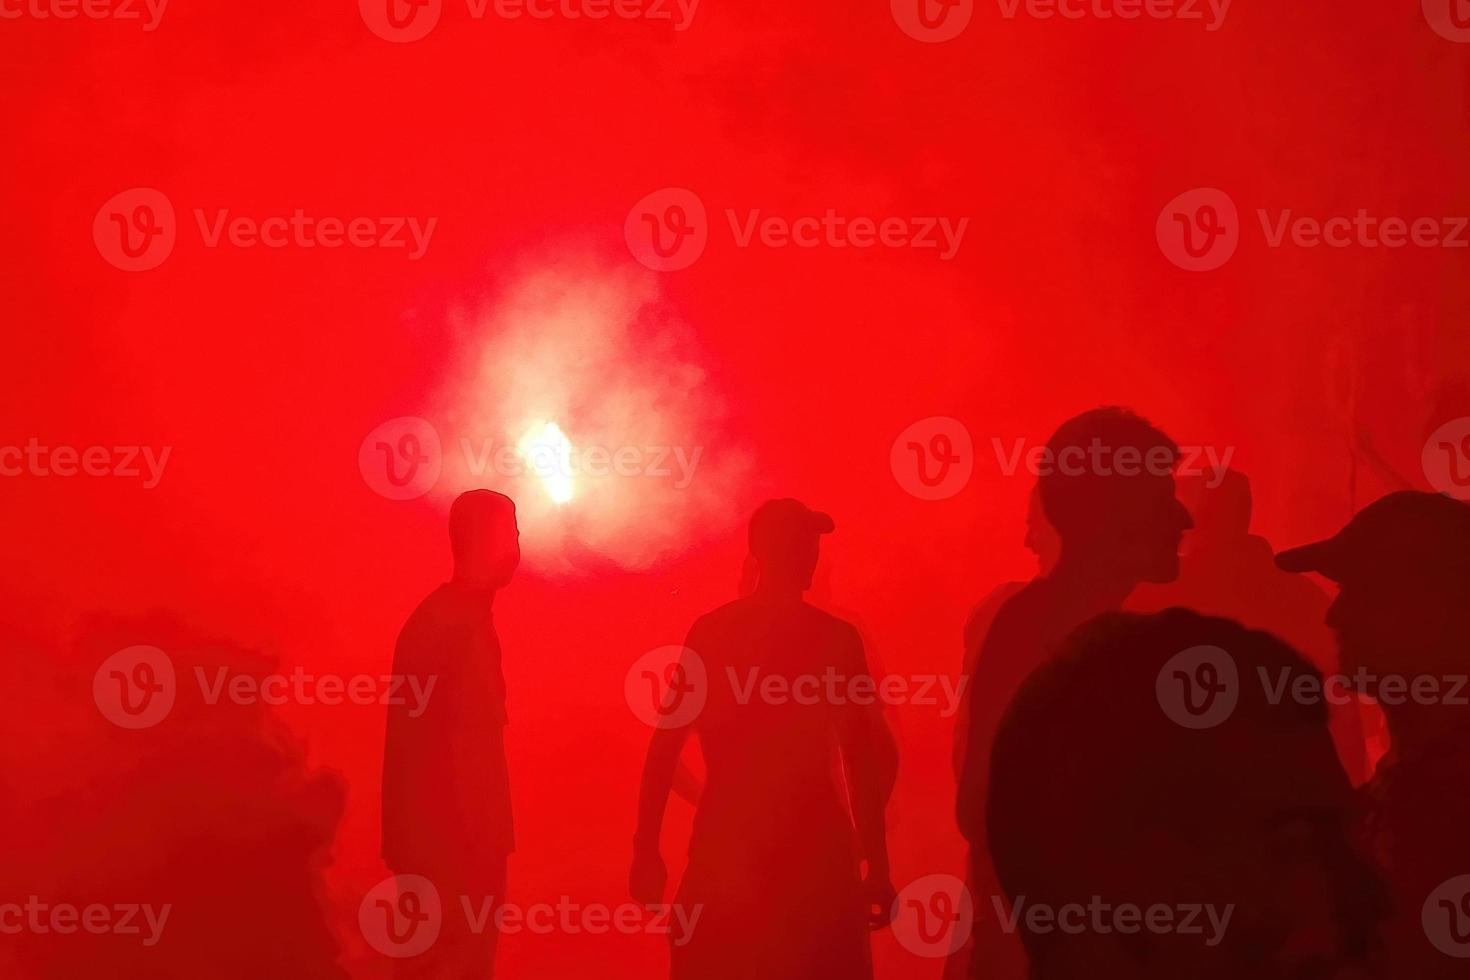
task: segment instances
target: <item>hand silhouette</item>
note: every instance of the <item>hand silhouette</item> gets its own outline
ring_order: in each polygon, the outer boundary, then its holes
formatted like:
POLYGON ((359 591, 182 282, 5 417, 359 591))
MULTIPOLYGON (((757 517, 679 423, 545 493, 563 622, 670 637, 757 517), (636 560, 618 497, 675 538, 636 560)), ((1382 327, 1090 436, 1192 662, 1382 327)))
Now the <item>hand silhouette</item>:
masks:
POLYGON ((897 898, 897 892, 887 873, 868 873, 862 884, 862 890, 869 917, 868 925, 871 930, 879 930, 889 926, 893 920, 897 898))
POLYGON ((629 889, 635 900, 646 906, 660 904, 663 900, 667 882, 667 871, 660 854, 654 850, 635 852, 634 858, 629 878, 629 889))

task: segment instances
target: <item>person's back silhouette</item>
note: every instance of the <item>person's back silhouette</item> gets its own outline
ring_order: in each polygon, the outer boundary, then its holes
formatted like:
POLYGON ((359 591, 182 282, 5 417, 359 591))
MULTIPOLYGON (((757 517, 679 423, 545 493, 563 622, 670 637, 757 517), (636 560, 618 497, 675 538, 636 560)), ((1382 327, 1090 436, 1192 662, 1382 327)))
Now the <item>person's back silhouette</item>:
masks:
POLYGON ((1465 833, 1470 821, 1470 651, 1470 506, 1437 494, 1405 491, 1388 495, 1361 511, 1332 539, 1281 553, 1277 562, 1287 571, 1315 571, 1340 584, 1326 621, 1337 633, 1345 677, 1362 693, 1378 701, 1388 722, 1391 749, 1365 790, 1365 839, 1389 877, 1396 907, 1386 930, 1389 963, 1394 977, 1470 977, 1470 877, 1470 842, 1465 833))
POLYGON ((426 953, 395 962, 396 975, 431 978, 485 978, 492 974, 498 933, 489 917, 478 930, 460 913, 462 897, 476 905, 490 898, 503 903, 508 856, 515 848, 505 749, 506 693, 492 608, 496 592, 510 581, 521 557, 514 503, 502 494, 478 489, 460 495, 451 506, 449 526, 454 562, 454 578, 431 593, 413 612, 397 640, 393 671, 398 677, 415 677, 430 693, 426 703, 390 706, 385 745, 382 802, 382 856, 395 875, 423 875, 438 889, 445 911, 440 937, 426 953))
POLYGON ((707 701, 697 718, 687 726, 659 728, 651 740, 643 775, 630 886, 635 898, 650 905, 661 901, 667 880, 659 848, 661 822, 681 750, 691 732, 697 732, 707 780, 697 806, 688 863, 676 900, 683 906, 704 908, 687 943, 671 947, 671 976, 677 980, 810 980, 872 977, 867 929, 886 923, 894 896, 889 877, 884 810, 896 774, 896 749, 878 708, 862 644, 854 627, 804 602, 817 561, 819 536, 834 529, 831 519, 789 499, 768 502, 757 510, 750 523, 750 549, 760 568, 755 591, 700 618, 687 634, 685 668, 696 657, 707 680, 707 701))
MULTIPOLYGON (((1253 505, 1250 480, 1240 471, 1227 470, 1214 482, 1199 476, 1179 479, 1179 495, 1187 504, 1196 525, 1185 537, 1180 574, 1173 583, 1140 585, 1126 605, 1137 611, 1156 611, 1177 606, 1238 621, 1249 628, 1269 631, 1300 651, 1324 674, 1335 675, 1338 670, 1337 648, 1324 620, 1331 599, 1314 582, 1278 569, 1270 541, 1251 532, 1253 505)), ((1356 785, 1365 782, 1369 776, 1364 717, 1381 718, 1363 713, 1357 699, 1334 698, 1329 708, 1334 738, 1346 771, 1356 785)))
MULTIPOLYGON (((1010 599, 1026 587, 1027 582, 1009 581, 997 586, 972 609, 965 622, 962 637, 961 683, 970 683, 981 648, 998 613, 1010 599)), ((1039 488, 1034 486, 1028 500, 1024 545, 1037 557, 1038 577, 1044 577, 1054 568, 1060 553, 1060 540, 1046 517, 1041 504, 1039 488)), ((962 776, 970 735, 970 698, 961 698, 959 710, 956 715, 952 751, 952 761, 957 781, 962 776)), ((944 972, 945 980, 959 980, 969 975, 973 944, 968 940, 946 960, 944 972)), ((967 856, 967 864, 974 864, 967 856)))
MULTIPOLYGON (((1353 845, 1348 824, 1354 794, 1336 758, 1323 703, 1273 696, 1262 675, 1286 686, 1322 683, 1313 666, 1275 637, 1181 608, 1157 614, 1108 613, 1082 626, 1055 658, 1030 676, 1009 707, 995 739, 988 822, 997 875, 1012 908, 1013 927, 1029 950, 1032 980, 1342 980, 1365 977, 1385 899, 1381 882, 1353 845), (1208 693, 1192 682, 1214 677, 1208 693)), ((977 906, 1005 917, 988 896, 977 896, 977 906)))
MULTIPOLYGON (((999 611, 977 654, 969 692, 969 729, 957 801, 957 823, 970 845, 972 885, 982 893, 995 891, 984 820, 991 742, 1003 711, 1024 678, 1048 657, 1069 632, 1098 613, 1118 609, 1140 581, 1168 582, 1178 575, 1178 548, 1191 517, 1176 497, 1172 472, 1178 457, 1178 447, 1164 433, 1132 412, 1112 407, 1089 411, 1064 423, 1047 443, 1049 465, 1039 474, 1038 488, 1045 517, 1062 540, 1056 567, 1011 597, 999 611)), ((1002 932, 993 917, 983 916, 976 921, 970 975, 991 980, 1018 980, 1025 974, 1025 955, 1015 938, 1002 932)))

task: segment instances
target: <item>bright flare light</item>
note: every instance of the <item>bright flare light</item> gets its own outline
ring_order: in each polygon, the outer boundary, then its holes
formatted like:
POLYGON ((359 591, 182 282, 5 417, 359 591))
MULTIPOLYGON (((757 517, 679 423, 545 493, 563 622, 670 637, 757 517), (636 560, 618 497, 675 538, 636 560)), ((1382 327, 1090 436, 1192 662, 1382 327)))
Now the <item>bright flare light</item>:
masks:
POLYGON ((545 422, 533 426, 521 439, 517 445, 517 450, 530 469, 542 482, 552 501, 558 505, 566 504, 573 498, 574 490, 571 461, 572 443, 554 422, 545 422))

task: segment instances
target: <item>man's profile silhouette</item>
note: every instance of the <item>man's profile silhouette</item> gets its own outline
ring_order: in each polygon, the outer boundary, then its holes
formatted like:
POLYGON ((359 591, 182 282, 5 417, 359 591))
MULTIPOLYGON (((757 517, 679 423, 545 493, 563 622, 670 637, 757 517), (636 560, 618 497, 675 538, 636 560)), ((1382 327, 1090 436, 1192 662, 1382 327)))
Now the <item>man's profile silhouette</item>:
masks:
POLYGON ((477 934, 460 912, 462 895, 475 905, 492 898, 499 904, 505 895, 507 857, 515 847, 505 750, 506 696, 499 643, 491 613, 496 593, 510 581, 521 557, 514 504, 509 497, 485 489, 462 493, 450 507, 449 528, 454 564, 453 579, 436 589, 415 609, 398 637, 393 674, 435 683, 426 704, 400 703, 389 708, 384 761, 382 808, 382 855, 395 875, 423 875, 439 890, 445 913, 439 940, 422 955, 396 961, 397 976, 488 978, 492 973, 498 934, 490 917, 477 934))
MULTIPOLYGON (((1032 980, 1342 980, 1365 977, 1385 899, 1380 879, 1352 843, 1349 818, 1354 794, 1335 754, 1324 702, 1274 697, 1258 677, 1314 687, 1322 678, 1303 657, 1269 634, 1179 608, 1156 614, 1108 613, 1081 627, 1052 660, 1032 674, 1012 702, 997 733, 992 760, 988 825, 996 872, 1028 953, 1032 980), (1179 657, 1201 648, 1220 651, 1235 667, 1221 710, 1204 725, 1185 725, 1166 706, 1166 683, 1179 657), (1092 913, 1093 907, 1143 909, 1132 921, 1092 913)), ((1004 916, 991 895, 976 895, 977 910, 1004 916)))
POLYGON ((884 811, 896 774, 896 749, 878 706, 858 630, 804 601, 818 560, 819 536, 833 531, 833 520, 793 499, 762 504, 750 522, 749 546, 760 571, 753 592, 700 617, 688 634, 685 657, 700 657, 708 682, 708 701, 691 725, 657 729, 650 744, 642 778, 630 889, 646 905, 663 901, 667 877, 659 846, 661 822, 682 747, 697 732, 707 780, 697 805, 687 867, 676 898, 681 906, 703 909, 688 943, 670 948, 673 980, 845 980, 872 977, 867 930, 887 923, 895 895, 890 881, 884 811))
MULTIPOLYGON (((1061 539, 1061 551, 1054 568, 1019 591, 1002 605, 975 658, 969 694, 969 727, 957 802, 958 825, 970 844, 972 883, 981 893, 995 891, 984 820, 991 740, 1007 703, 1027 675, 1044 661, 1073 629, 1099 613, 1119 609, 1138 583, 1172 581, 1179 572, 1179 547, 1184 532, 1192 526, 1190 516, 1176 496, 1172 471, 1178 460, 1178 448, 1166 434, 1136 414, 1115 406, 1088 411, 1064 423, 1046 444, 1049 464, 1038 474, 1038 491, 1045 518, 1061 539)), ((972 944, 971 975, 992 980, 1018 980, 1025 974, 1024 953, 1013 936, 1006 935, 992 916, 979 917, 972 944)))
MULTIPOLYGON (((1388 963, 1395 977, 1470 977, 1470 959, 1451 957, 1433 941, 1430 926, 1442 909, 1425 909, 1445 882, 1470 872, 1470 793, 1470 651, 1470 506, 1440 494, 1404 491, 1385 496, 1358 513, 1334 538, 1281 553, 1276 560, 1286 571, 1317 572, 1340 586, 1326 617, 1339 640, 1343 674, 1361 693, 1379 701, 1389 729, 1390 750, 1365 788, 1365 842, 1390 879, 1395 909, 1386 929, 1388 963)), ((1441 924, 1447 931, 1459 926, 1458 913, 1441 924)))

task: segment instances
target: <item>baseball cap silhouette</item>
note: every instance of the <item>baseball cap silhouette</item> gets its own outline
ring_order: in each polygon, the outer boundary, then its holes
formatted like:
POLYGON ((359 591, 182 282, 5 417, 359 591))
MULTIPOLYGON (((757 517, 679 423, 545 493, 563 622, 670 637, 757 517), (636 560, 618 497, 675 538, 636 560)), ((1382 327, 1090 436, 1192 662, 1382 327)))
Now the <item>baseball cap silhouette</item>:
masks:
POLYGON ((1403 490, 1386 496, 1360 511, 1335 537, 1282 552, 1276 556, 1277 567, 1290 572, 1316 572, 1334 581, 1371 574, 1416 577, 1448 575, 1470 578, 1470 506, 1442 494, 1403 490))
POLYGON ((830 515, 810 509, 801 502, 792 498, 769 500, 756 509, 751 519, 749 527, 749 547, 751 554, 758 558, 786 553, 796 543, 806 538, 831 533, 836 527, 830 515))

